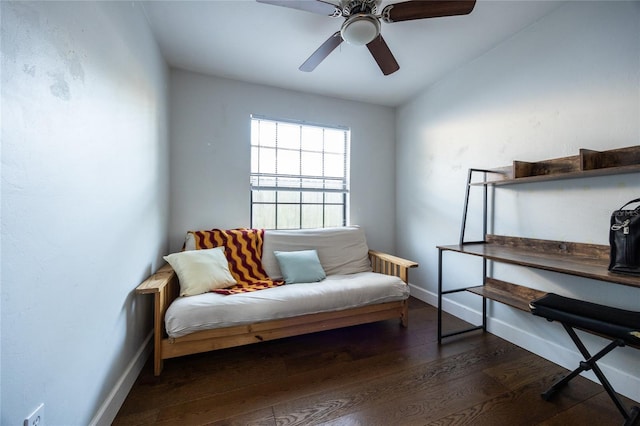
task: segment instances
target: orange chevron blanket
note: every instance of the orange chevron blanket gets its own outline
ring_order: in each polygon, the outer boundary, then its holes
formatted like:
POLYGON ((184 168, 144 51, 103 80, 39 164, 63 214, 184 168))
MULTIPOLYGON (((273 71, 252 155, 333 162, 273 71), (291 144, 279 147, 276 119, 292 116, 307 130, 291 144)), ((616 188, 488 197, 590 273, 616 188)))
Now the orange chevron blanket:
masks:
POLYGON ((226 230, 215 229, 204 231, 189 231, 194 237, 196 249, 207 249, 221 246, 225 246, 225 254, 229 264, 229 269, 237 284, 231 287, 213 290, 213 292, 227 295, 254 291, 283 285, 285 281, 274 281, 269 278, 262 265, 262 253, 264 229, 251 229, 242 228, 226 230))

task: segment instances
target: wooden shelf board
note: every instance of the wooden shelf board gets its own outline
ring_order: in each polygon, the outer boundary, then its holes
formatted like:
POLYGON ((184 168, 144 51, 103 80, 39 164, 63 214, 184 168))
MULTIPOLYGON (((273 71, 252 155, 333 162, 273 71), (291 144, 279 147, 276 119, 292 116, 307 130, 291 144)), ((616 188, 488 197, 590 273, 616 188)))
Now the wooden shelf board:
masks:
MULTIPOLYGON (((457 245, 438 246, 438 249, 482 257, 494 261, 523 266, 602 281, 634 287, 640 287, 640 277, 616 274, 608 271, 608 259, 602 256, 594 257, 561 252, 563 247, 585 247, 602 251, 609 246, 599 246, 576 243, 571 243, 498 236, 499 243, 476 243, 457 245), (536 250, 534 242, 544 241, 558 247, 557 251, 547 250, 536 250)), ((494 236, 488 235, 487 237, 490 241, 494 236)))
POLYGON ((500 302, 512 307, 523 311, 530 312, 529 303, 532 301, 545 295, 545 292, 491 278, 487 278, 484 286, 473 287, 466 290, 486 298, 500 302))
POLYGON ((640 145, 603 151, 597 151, 581 148, 578 155, 532 162, 514 160, 513 165, 489 170, 490 173, 502 175, 504 177, 486 181, 470 183, 473 185, 507 185, 521 183, 546 181, 630 173, 640 172, 640 145))
POLYGON ((633 173, 640 173, 640 164, 636 164, 625 166, 604 168, 587 170, 553 174, 532 176, 516 178, 509 178, 501 180, 495 180, 478 182, 474 182, 470 185, 478 186, 487 185, 501 186, 525 183, 530 183, 570 179, 603 176, 633 173))

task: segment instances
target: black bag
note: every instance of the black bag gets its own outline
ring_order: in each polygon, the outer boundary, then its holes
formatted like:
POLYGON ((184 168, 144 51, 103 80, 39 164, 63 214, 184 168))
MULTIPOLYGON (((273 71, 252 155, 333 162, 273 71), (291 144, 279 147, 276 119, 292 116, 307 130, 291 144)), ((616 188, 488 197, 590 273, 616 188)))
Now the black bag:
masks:
POLYGON ((619 209, 613 212, 611 216, 610 237, 610 264, 608 269, 612 272, 635 275, 640 275, 640 205, 633 210, 622 210, 628 205, 636 202, 640 202, 640 198, 628 202, 619 209))

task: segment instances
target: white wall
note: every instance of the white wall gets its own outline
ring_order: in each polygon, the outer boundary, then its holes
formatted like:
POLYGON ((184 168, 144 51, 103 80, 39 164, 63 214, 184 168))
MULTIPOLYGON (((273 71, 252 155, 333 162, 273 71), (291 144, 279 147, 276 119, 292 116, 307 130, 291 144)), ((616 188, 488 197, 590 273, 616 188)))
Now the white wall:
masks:
POLYGON ((132 294, 135 287, 154 269, 168 249, 168 137, 167 122, 168 70, 160 55, 139 6, 129 2, 2 2, 2 161, 1 392, 1 425, 18 425, 40 403, 44 402, 46 425, 86 425, 93 421, 109 423, 134 377, 150 330, 151 300, 132 294))
MULTIPOLYGON (((550 15, 451 74, 398 110, 397 127, 398 253, 421 263, 412 276, 416 294, 434 304, 437 287, 437 245, 458 243, 467 169, 506 166, 514 160, 535 161, 578 154, 580 148, 603 150, 638 145, 640 140, 640 2, 569 2, 550 15)), ((640 176, 635 174, 519 185, 495 189, 495 233, 536 238, 608 244, 608 225, 610 212, 640 194, 640 176)), ((492 302, 489 326, 491 331, 572 369, 576 367, 580 356, 560 326, 492 302)), ((640 310, 640 289, 497 264, 494 270, 495 277, 541 289, 626 309, 640 310)), ((640 401, 640 357, 635 349, 621 348, 603 360, 617 391, 640 401)), ((445 258, 445 285, 449 288, 481 283, 479 261, 448 254, 445 258)), ((479 297, 468 295, 450 299, 445 309, 478 321, 479 297)), ((478 226, 479 210, 472 210, 472 239, 482 238, 478 226)), ((588 335, 589 346, 596 349, 603 341, 588 335)), ((478 195, 471 202, 477 207, 478 195)))
POLYGON ((394 143, 394 110, 390 108, 296 92, 177 70, 171 70, 171 212, 170 241, 172 250, 180 250, 186 230, 250 226, 250 197, 249 184, 250 162, 250 114, 256 114, 277 118, 303 120, 322 124, 348 126, 351 130, 351 208, 350 223, 360 225, 365 229, 370 247, 385 251, 394 251, 395 196, 394 191, 395 162, 394 143))

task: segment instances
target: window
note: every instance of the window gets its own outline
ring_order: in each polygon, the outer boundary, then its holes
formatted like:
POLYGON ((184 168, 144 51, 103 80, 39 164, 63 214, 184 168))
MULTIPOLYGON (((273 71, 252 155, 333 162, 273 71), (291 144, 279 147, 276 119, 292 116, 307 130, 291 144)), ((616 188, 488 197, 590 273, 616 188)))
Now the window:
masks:
POLYGON ((326 126, 290 121, 275 120, 263 117, 251 116, 251 223, 253 228, 282 229, 315 228, 346 225, 349 187, 348 181, 349 147, 350 132, 347 128, 326 126))

